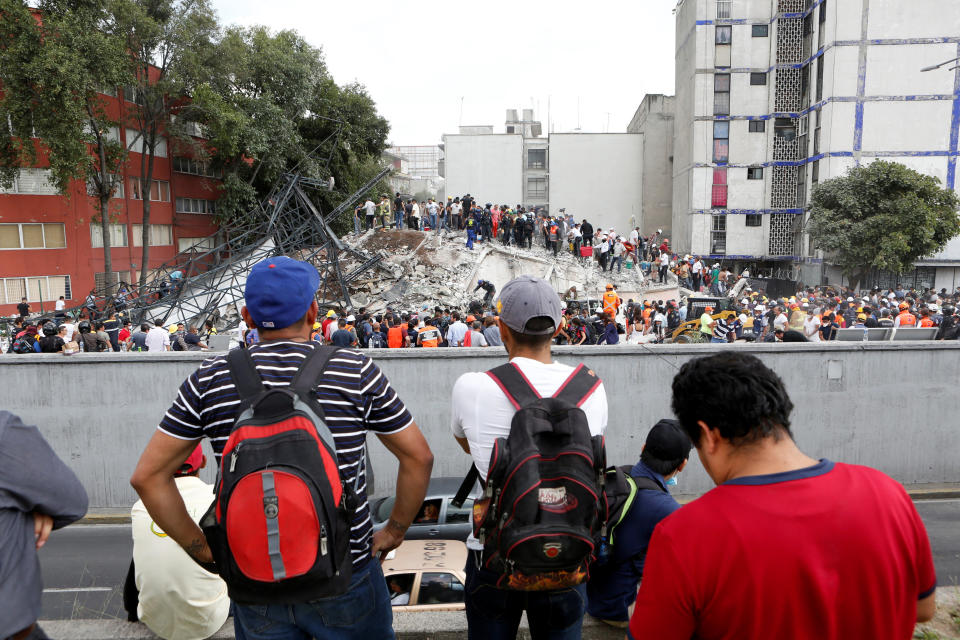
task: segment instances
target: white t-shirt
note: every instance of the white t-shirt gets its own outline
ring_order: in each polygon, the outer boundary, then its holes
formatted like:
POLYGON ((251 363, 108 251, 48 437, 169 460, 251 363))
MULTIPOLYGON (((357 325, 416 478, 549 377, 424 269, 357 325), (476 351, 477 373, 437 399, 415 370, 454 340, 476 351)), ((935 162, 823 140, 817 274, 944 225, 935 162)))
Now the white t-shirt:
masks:
POLYGON ((462 209, 461 205, 458 203, 452 203, 450 206, 450 215, 455 216, 459 215, 462 209))
POLYGON ((821 325, 820 318, 814 315, 812 316, 807 316, 804 321, 804 336, 811 342, 821 342, 819 329, 821 325))
POLYGON ((668 266, 670 261, 670 255, 666 252, 662 252, 659 257, 660 266, 668 266))
POLYGON ((67 331, 67 335, 64 338, 65 342, 69 342, 71 341, 76 330, 76 326, 72 323, 68 322, 61 323, 61 327, 65 327, 67 331))
POLYGON ((166 351, 165 347, 170 345, 169 332, 161 327, 153 327, 148 332, 145 341, 145 343, 149 352, 160 351, 166 351))
MULTIPOLYGON (((156 526, 142 502, 138 501, 132 508, 131 519, 136 585, 139 591, 138 618, 158 635, 173 640, 184 640, 209 637, 223 625, 229 614, 230 602, 225 583, 221 578, 202 569, 179 545, 156 526)), ((197 523, 213 500, 213 487, 194 477, 175 478, 177 488, 192 519, 197 523)))
MULTIPOLYGON (((489 462, 496 438, 507 438, 515 411, 513 406, 491 377, 484 372, 468 372, 460 376, 454 386, 452 396, 451 429, 454 435, 468 440, 472 459, 482 477, 486 478, 489 467, 489 462)), ((550 397, 556 392, 574 370, 571 366, 555 362, 546 364, 530 359, 518 357, 511 360, 522 372, 542 397, 550 397)), ((602 383, 580 407, 586 415, 591 435, 600 435, 604 432, 608 418, 608 407, 604 387, 602 383)), ((467 540, 468 548, 476 550, 483 549, 471 532, 467 540)))
POLYGON ((774 330, 778 329, 786 331, 788 327, 788 318, 785 313, 781 312, 774 320, 774 330))
POLYGON ((636 246, 638 243, 639 238, 639 234, 637 230, 635 228, 630 234, 630 238, 631 244, 632 244, 636 246))
MULTIPOLYGON (((468 439, 473 460, 482 476, 486 477, 491 453, 496 439, 509 436, 511 420, 516 410, 491 377, 484 372, 468 372, 459 377, 453 388, 451 428, 455 436, 468 439)), ((547 397, 552 396, 574 370, 571 366, 556 362, 545 364, 535 360, 519 357, 511 360, 523 373, 542 396, 547 397)), ((581 407, 586 414, 592 435, 602 435, 607 423, 608 409, 604 387, 602 383, 581 407)))
POLYGON ((59 311, 64 309, 65 307, 65 302, 64 300, 60 300, 58 299, 55 304, 55 310, 59 311))
POLYGON ((693 265, 693 273, 702 273, 704 266, 701 261, 697 260, 693 265))
POLYGON ((363 205, 365 212, 367 216, 375 216, 376 205, 372 201, 368 199, 363 205))

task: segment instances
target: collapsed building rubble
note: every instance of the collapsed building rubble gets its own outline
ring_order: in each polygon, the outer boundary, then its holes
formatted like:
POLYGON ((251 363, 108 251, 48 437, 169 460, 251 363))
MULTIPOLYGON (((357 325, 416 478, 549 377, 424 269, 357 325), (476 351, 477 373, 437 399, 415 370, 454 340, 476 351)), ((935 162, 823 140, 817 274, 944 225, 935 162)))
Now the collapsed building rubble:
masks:
MULTIPOLYGON (((383 312, 388 306, 396 310, 420 310, 437 306, 465 309, 473 302, 482 298, 482 291, 473 293, 479 279, 492 281, 498 289, 514 277, 525 274, 541 277, 551 282, 559 295, 582 299, 601 298, 607 283, 613 284, 623 299, 678 299, 679 295, 675 276, 670 273, 671 282, 666 285, 657 285, 644 277, 637 265, 632 268, 623 267, 620 272, 602 272, 596 260, 575 258, 568 250, 555 255, 539 244, 530 249, 504 245, 497 241, 476 244, 473 250, 467 248, 460 234, 381 229, 341 238, 346 245, 366 255, 380 257, 380 263, 365 276, 349 284, 350 298, 356 308, 364 307, 372 313, 383 312)), ((348 258, 342 263, 348 271, 352 264, 348 258)))

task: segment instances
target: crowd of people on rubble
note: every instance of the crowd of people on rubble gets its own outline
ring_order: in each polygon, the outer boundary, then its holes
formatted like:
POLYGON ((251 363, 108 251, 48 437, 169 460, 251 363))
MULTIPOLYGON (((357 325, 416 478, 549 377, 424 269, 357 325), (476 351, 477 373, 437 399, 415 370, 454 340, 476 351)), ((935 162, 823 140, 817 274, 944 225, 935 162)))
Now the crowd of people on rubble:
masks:
POLYGON ((597 228, 585 218, 579 221, 562 207, 556 215, 549 214, 544 207, 490 203, 481 204, 472 194, 448 197, 445 204, 432 198, 419 201, 396 194, 392 203, 386 194, 381 196, 378 204, 368 197, 354 209, 354 234, 378 228, 407 229, 440 233, 465 233, 467 248, 473 249, 474 245, 487 242, 498 242, 505 246, 532 248, 535 242, 557 255, 565 250, 580 260, 593 259, 605 271, 640 268, 646 276, 656 272, 660 283, 666 282, 667 267, 671 258, 668 240, 659 228, 656 233, 642 235, 638 226, 623 235, 613 228, 597 228))

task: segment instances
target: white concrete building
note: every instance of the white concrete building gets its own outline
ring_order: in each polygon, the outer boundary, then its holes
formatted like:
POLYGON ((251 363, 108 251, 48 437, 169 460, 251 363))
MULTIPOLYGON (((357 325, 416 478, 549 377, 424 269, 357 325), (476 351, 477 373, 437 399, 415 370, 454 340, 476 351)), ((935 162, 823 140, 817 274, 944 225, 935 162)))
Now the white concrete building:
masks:
POLYGON ((643 153, 643 135, 633 133, 555 133, 543 137, 540 123, 529 109, 523 110, 521 118, 513 109, 507 111, 504 133, 494 133, 493 126, 460 126, 460 133, 444 135, 446 195, 453 197, 469 193, 482 204, 487 202, 541 208, 554 213, 563 207, 580 219, 587 218, 596 226, 615 227, 626 235, 631 224, 640 225, 641 208, 643 153))
MULTIPOLYGON (((676 13, 677 34, 673 220, 674 247, 678 249, 797 277, 808 282, 819 282, 823 273, 832 283, 840 280, 838 271, 822 264, 803 232, 810 190, 818 182, 844 174, 849 167, 882 159, 894 160, 940 179, 955 189, 960 121, 960 70, 921 72, 922 68, 956 57, 960 51, 960 2, 930 0, 681 0, 676 13)), ((960 286, 960 239, 955 239, 943 254, 920 262, 912 275, 876 274, 873 283, 883 286, 901 281, 906 286, 960 286)))
POLYGON ((660 94, 646 95, 627 127, 627 132, 643 134, 643 158, 641 212, 641 234, 648 236, 661 229, 668 238, 672 237, 672 219, 674 152, 673 145, 674 133, 674 97, 660 94))
POLYGON ((556 213, 562 208, 574 215, 577 220, 588 219, 596 230, 613 228, 626 237, 632 227, 641 225, 643 174, 643 135, 628 133, 554 133, 549 136, 550 168, 550 211, 556 213))

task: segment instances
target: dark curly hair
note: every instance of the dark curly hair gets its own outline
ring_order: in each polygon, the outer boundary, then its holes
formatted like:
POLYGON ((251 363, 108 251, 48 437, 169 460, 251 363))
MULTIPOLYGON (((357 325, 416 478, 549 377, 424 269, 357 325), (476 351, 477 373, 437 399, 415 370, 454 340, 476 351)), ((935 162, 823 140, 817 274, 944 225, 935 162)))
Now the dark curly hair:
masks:
POLYGON ((711 356, 693 359, 684 364, 672 382, 672 408, 682 427, 695 446, 699 445, 701 431, 697 421, 702 421, 736 446, 752 443, 766 437, 772 437, 779 440, 782 436, 792 437, 789 418, 793 405, 780 378, 756 357, 741 353, 723 352, 711 356))

